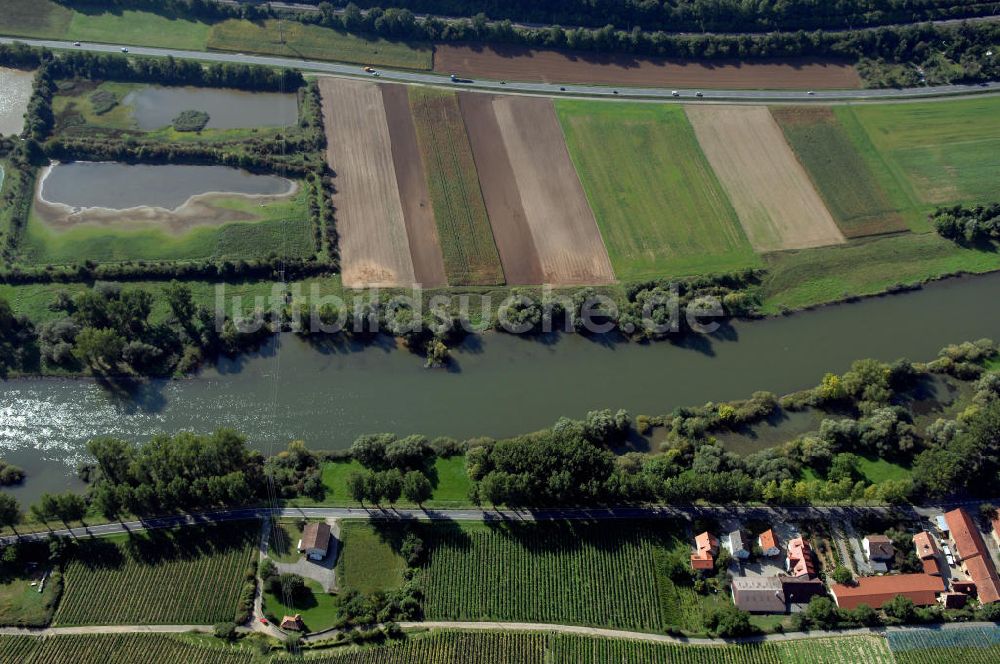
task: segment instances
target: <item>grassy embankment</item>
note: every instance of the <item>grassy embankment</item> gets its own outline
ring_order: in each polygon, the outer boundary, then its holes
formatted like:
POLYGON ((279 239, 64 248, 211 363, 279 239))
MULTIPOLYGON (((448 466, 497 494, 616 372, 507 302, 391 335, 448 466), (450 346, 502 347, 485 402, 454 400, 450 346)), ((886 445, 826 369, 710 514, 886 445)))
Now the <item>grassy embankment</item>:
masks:
POLYGON ((570 153, 594 212, 618 280, 626 281, 731 271, 761 265, 745 236, 729 200, 708 163, 681 108, 640 104, 614 104, 598 102, 558 101, 556 106, 570 153))
POLYGON ((409 93, 410 104, 435 216, 448 282, 451 286, 504 284, 504 276, 485 205, 471 148, 455 93, 422 88, 410 88, 409 93))
POLYGON ((305 257, 313 255, 315 249, 307 205, 310 189, 301 182, 299 190, 292 198, 266 201, 263 205, 254 200, 238 196, 214 198, 206 202, 224 212, 231 210, 246 216, 251 220, 214 225, 211 220, 193 228, 175 232, 160 225, 140 221, 131 223, 126 214, 113 226, 83 222, 65 230, 53 228, 32 208, 21 245, 21 261, 32 265, 63 264, 89 260, 97 262, 115 262, 133 260, 241 259, 263 258, 274 252, 291 257, 305 257))
POLYGON ((65 567, 63 596, 53 622, 60 626, 96 624, 211 624, 234 620, 248 570, 254 570, 258 529, 257 521, 203 527, 186 527, 180 530, 143 532, 139 534, 78 541, 65 567))
POLYGON ((270 20, 257 23, 239 20, 228 20, 212 23, 131 10, 73 10, 47 0, 5 0, 0 15, 0 34, 27 37, 129 44, 189 50, 221 50, 394 67, 426 70, 432 67, 432 49, 429 45, 387 41, 383 39, 368 39, 316 26, 309 26, 290 21, 282 21, 280 29, 277 21, 270 20))

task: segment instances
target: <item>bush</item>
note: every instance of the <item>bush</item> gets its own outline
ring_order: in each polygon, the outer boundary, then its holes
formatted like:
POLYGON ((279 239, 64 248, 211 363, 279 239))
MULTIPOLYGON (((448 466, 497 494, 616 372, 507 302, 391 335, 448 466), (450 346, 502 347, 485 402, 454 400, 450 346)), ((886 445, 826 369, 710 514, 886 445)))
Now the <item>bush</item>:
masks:
POLYGON ((210 119, 208 113, 194 110, 185 110, 178 115, 172 122, 174 129, 179 132, 199 132, 204 129, 210 119))

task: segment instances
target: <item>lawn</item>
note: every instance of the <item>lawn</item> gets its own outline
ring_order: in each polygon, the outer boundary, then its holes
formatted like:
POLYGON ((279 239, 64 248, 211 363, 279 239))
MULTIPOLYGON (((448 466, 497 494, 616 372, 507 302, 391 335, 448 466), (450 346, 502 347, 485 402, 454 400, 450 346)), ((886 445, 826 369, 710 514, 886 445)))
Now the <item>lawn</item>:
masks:
POLYGON ((858 469, 868 482, 875 484, 891 480, 906 480, 911 478, 911 470, 901 465, 879 458, 872 458, 860 456, 858 458, 858 469))
MULTIPOLYGON (((1000 123, 995 121, 1000 113, 1000 99, 985 97, 964 100, 907 104, 841 106, 834 111, 849 132, 853 123, 863 129, 865 141, 854 131, 852 135, 861 153, 876 174, 883 178, 891 178, 894 182, 885 188, 891 199, 895 194, 913 224, 936 206, 957 203, 970 204, 997 201, 997 181, 1000 176, 1000 123)), ((923 228, 930 230, 925 220, 923 228)))
POLYGON ((258 521, 203 527, 191 527, 80 541, 76 544, 64 571, 64 592, 53 622, 58 625, 119 624, 211 624, 234 620, 248 571, 253 569, 259 532, 258 521))
POLYGON ((849 135, 829 108, 817 107, 774 107, 772 113, 797 157, 803 165, 841 230, 846 237, 858 237, 906 230, 905 223, 880 186, 868 162, 863 159, 849 135))
POLYGON ((21 260, 29 264, 68 264, 89 260, 97 262, 114 262, 138 260, 244 259, 263 258, 273 253, 293 257, 311 257, 315 251, 313 232, 307 206, 308 187, 301 186, 297 195, 290 199, 269 201, 262 207, 255 201, 243 197, 219 198, 210 201, 214 207, 240 211, 258 219, 254 221, 199 226, 179 233, 162 230, 153 224, 123 220, 121 229, 91 223, 79 224, 66 231, 53 229, 32 210, 21 244, 21 260))
POLYGON ((15 36, 64 39, 74 12, 49 0, 4 0, 0 14, 0 34, 15 36))
POLYGON ((617 277, 621 281, 724 272, 761 264, 746 238, 728 198, 700 148, 682 108, 673 106, 575 101, 557 101, 556 107, 573 161, 594 212, 617 277))
MULTIPOLYGON (((437 457, 429 475, 433 489, 432 497, 424 506, 430 508, 439 508, 469 505, 468 493, 471 486, 465 467, 465 457, 460 455, 446 458, 437 457)), ((323 463, 322 476, 327 495, 322 504, 344 506, 361 506, 351 498, 347 489, 348 477, 355 472, 363 472, 364 468, 355 460, 323 463)), ((416 507, 410 503, 401 499, 398 506, 416 507)), ((305 501, 296 501, 296 504, 305 504, 305 501)))
POLYGON ((328 28, 289 21, 268 20, 260 22, 252 22, 244 20, 229 20, 213 25, 207 41, 207 49, 286 56, 297 58, 335 61, 418 70, 428 70, 432 68, 433 51, 431 45, 387 41, 381 38, 367 39, 328 28))
POLYGON ((388 591, 399 587, 403 581, 403 572, 407 564, 397 551, 399 530, 391 525, 360 521, 343 521, 341 525, 341 549, 336 571, 338 587, 341 591, 356 590, 364 595, 378 591, 388 591))
POLYGON ((0 625, 9 626, 44 626, 50 622, 55 605, 60 595, 60 584, 53 582, 52 578, 46 578, 43 592, 39 593, 39 586, 31 584, 39 582, 44 573, 52 571, 48 561, 48 547, 43 543, 20 546, 24 553, 18 563, 8 562, 0 563, 0 625))
POLYGON ((339 609, 336 596, 325 592, 320 584, 310 579, 305 579, 307 591, 298 597, 292 598, 288 605, 284 603, 284 599, 266 592, 263 597, 264 612, 268 619, 279 625, 282 616, 300 614, 307 631, 318 631, 332 627, 339 615, 339 609))
POLYGON ((840 246, 781 252, 767 255, 766 260, 769 273, 765 279, 763 312, 769 314, 835 301, 846 297, 876 294, 898 284, 916 284, 941 276, 958 272, 983 273, 1000 269, 1000 253, 964 248, 933 233, 900 235, 856 240, 840 246))
POLYGON ((101 42, 192 50, 205 50, 211 26, 206 23, 133 10, 95 11, 89 9, 85 12, 74 11, 63 39, 85 42, 101 42))
POLYGON ((299 520, 282 520, 273 522, 268 541, 268 557, 278 562, 287 563, 297 562, 303 555, 295 548, 302 536, 302 531, 299 520))
POLYGON ((434 211, 448 282, 451 286, 470 285, 495 285, 504 283, 504 276, 479 182, 477 170, 456 95, 450 92, 414 87, 409 90, 410 105, 434 211))
POLYGON ((421 524, 420 532, 428 552, 424 569, 425 613, 428 620, 478 620, 523 621, 588 625, 659 632, 670 625, 694 632, 703 631, 704 609, 727 602, 724 596, 699 597, 692 589, 677 587, 661 573, 663 556, 677 547, 689 551, 684 531, 675 524, 662 522, 636 523, 593 523, 495 524, 473 523, 421 524))

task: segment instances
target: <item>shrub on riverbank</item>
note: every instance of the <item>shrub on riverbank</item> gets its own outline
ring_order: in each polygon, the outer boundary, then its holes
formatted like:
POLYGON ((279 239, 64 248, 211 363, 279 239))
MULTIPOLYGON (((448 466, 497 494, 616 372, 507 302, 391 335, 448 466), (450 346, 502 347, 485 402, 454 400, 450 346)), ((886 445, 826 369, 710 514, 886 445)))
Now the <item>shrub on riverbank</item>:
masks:
POLYGON ((179 132, 200 132, 208 124, 210 117, 208 113, 202 111, 192 110, 185 110, 172 120, 172 125, 175 130, 179 132))

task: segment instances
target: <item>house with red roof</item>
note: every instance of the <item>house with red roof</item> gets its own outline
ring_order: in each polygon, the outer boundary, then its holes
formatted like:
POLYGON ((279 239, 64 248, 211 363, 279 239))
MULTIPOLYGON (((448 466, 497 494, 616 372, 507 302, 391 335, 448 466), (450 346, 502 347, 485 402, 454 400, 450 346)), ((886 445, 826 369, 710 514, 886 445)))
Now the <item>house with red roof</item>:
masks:
POLYGON ((772 529, 768 529, 759 535, 758 540, 758 544, 764 556, 770 557, 780 555, 780 549, 778 545, 778 540, 776 535, 772 529))
POLYGON ((946 513, 944 517, 949 529, 949 535, 953 543, 956 560, 975 586, 977 595, 981 603, 985 604, 1000 601, 1000 580, 991 554, 987 548, 980 532, 970 515, 962 507, 946 513))
POLYGON ((804 577, 809 578, 816 575, 816 567, 810 545, 802 536, 789 540, 787 548, 786 568, 789 574, 794 577, 804 577))
POLYGON ((853 609, 863 604, 873 608, 880 608, 899 594, 908 597, 916 606, 930 606, 936 604, 938 595, 945 591, 945 585, 941 577, 924 574, 901 574, 884 576, 860 577, 853 585, 837 584, 831 585, 830 592, 838 606, 845 609, 853 609))
POLYGON ((695 541, 695 546, 696 552, 690 556, 692 569, 700 571, 709 571, 714 569, 714 557, 718 553, 719 543, 717 537, 706 531, 696 536, 695 541))

